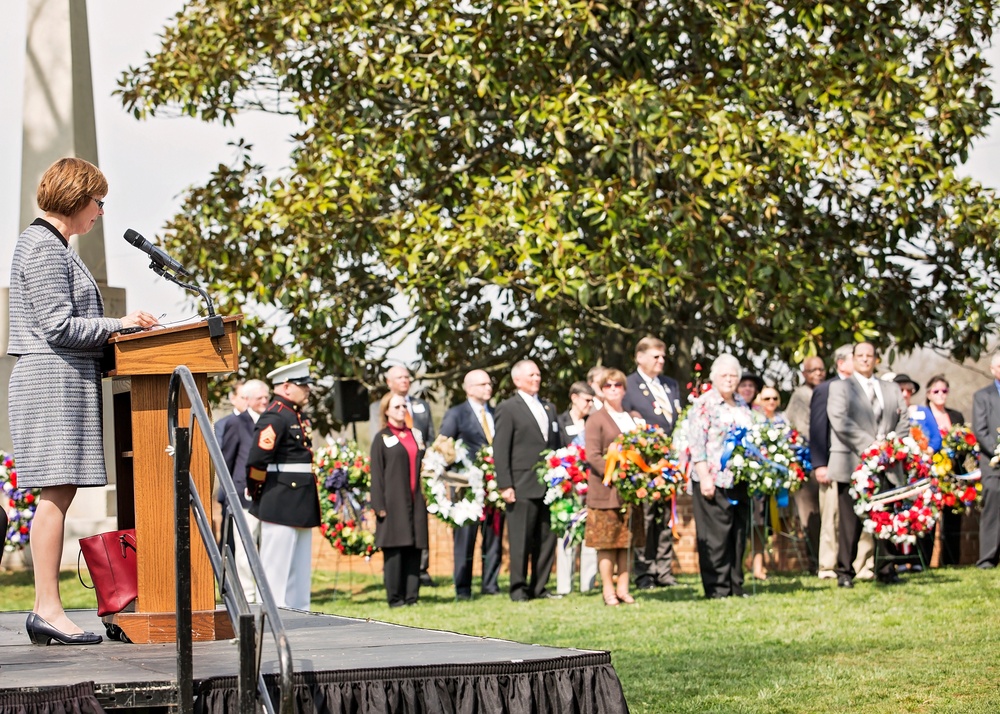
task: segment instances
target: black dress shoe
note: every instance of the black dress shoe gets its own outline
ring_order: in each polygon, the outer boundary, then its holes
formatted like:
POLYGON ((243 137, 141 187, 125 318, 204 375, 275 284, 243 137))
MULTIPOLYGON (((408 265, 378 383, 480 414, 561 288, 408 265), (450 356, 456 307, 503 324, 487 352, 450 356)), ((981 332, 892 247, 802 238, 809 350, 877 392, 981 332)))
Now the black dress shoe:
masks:
POLYGON ((845 588, 849 589, 854 587, 853 579, 848 576, 840 575, 837 579, 838 587, 845 588))
POLYGON ((663 578, 655 583, 656 587, 673 587, 678 585, 678 581, 671 575, 668 575, 663 578))
POLYGON ((493 595, 499 595, 501 590, 497 589, 492 589, 490 590, 482 590, 480 594, 490 596, 493 595))
POLYGON ((981 562, 976 564, 976 567, 980 569, 993 569, 997 566, 993 563, 986 561, 988 562, 981 562))
POLYGON ((510 594, 511 601, 518 602, 528 602, 530 598, 529 598, 527 594, 523 592, 515 592, 510 594))
POLYGON ((435 583, 431 577, 428 572, 422 572, 419 577, 419 582, 420 586, 425 587, 435 587, 435 583))
POLYGON ((461 601, 469 601, 472 599, 472 595, 469 593, 458 593, 456 596, 456 600, 461 601))
POLYGON ((894 572, 889 574, 877 576, 877 582, 883 584, 888 585, 902 584, 905 581, 896 573, 894 572))
POLYGON ((66 634, 56 629, 38 615, 32 612, 27 616, 25 628, 32 644, 49 645, 53 643, 67 645, 92 645, 101 643, 103 639, 100 635, 87 631, 79 634, 66 634))
POLYGON ((556 594, 546 590, 536 597, 535 599, 562 599, 564 595, 556 594))
POLYGON ((656 589, 656 584, 651 580, 642 580, 637 582, 635 586, 637 590, 651 590, 656 589))

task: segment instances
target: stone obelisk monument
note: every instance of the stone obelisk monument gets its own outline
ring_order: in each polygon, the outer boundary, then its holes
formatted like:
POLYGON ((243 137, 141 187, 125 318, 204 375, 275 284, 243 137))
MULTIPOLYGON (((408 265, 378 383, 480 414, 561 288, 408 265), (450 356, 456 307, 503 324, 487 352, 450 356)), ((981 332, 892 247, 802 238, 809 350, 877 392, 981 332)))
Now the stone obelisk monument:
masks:
MULTIPOLYGON (((20 226, 25 228, 39 213, 35 199, 37 185, 44 171, 57 159, 67 156, 83 158, 99 166, 86 5, 85 0, 27 0, 26 56, 23 113, 20 226)), ((125 290, 108 287, 102 220, 86 235, 71 238, 71 244, 84 260, 100 286, 107 316, 125 315, 125 290)), ((113 485, 105 489, 81 489, 70 512, 67 524, 67 542, 76 537, 73 515, 77 516, 80 530, 89 536, 114 512, 113 485)), ((8 287, 0 289, 0 395, 2 399, 0 419, 0 448, 8 452, 11 448, 7 409, 7 387, 15 359, 6 356, 8 335, 8 287)), ((0 236, 1 264, 9 267, 16 236, 0 236)), ((105 424, 110 426, 110 385, 105 380, 105 424)), ((106 455, 111 456, 110 427, 105 428, 106 455)), ((109 477, 113 480, 114 458, 107 458, 109 477)), ((9 285, 9 273, 0 276, 0 284, 9 285)), ((70 554, 75 562, 77 548, 69 547, 70 554)))

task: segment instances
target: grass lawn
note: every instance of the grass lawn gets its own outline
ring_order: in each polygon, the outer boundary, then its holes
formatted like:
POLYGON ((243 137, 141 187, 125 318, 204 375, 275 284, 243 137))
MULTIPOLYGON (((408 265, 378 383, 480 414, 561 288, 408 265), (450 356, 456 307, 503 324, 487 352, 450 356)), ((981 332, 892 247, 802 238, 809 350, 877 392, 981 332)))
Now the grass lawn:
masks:
MULTIPOLYGON (((837 590, 835 582, 773 574, 750 599, 704 601, 697 576, 682 576, 680 587, 639 594, 637 607, 605 608, 598 592, 571 595, 563 599, 516 604, 501 596, 478 598, 471 602, 455 602, 449 582, 439 579, 439 587, 422 589, 419 607, 388 609, 379 578, 324 571, 314 573, 313 609, 329 613, 562 647, 610 650, 631 711, 636 714, 665 712, 776 713, 915 712, 1000 712, 1000 572, 964 568, 939 570, 907 577, 905 585, 889 587, 860 582, 853 590, 837 590)), ((33 598, 29 573, 1 573, 2 606, 7 610, 29 609, 33 598)), ((78 584, 75 573, 64 573, 63 592, 67 607, 94 607, 93 595, 78 584)))

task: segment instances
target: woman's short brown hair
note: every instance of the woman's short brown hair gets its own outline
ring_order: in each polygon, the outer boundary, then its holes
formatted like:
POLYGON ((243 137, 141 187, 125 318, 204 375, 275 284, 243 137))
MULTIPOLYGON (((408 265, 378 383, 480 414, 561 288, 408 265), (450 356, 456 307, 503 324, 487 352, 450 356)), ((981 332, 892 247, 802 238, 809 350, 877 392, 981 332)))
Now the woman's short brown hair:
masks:
POLYGON ((384 428, 388 426, 387 414, 390 401, 395 392, 388 391, 382 398, 379 403, 379 419, 380 427, 384 428))
POLYGON ((616 368, 608 368, 602 377, 601 386, 602 388, 609 383, 614 382, 620 383, 624 390, 626 387, 626 383, 627 379, 625 373, 616 368))
POLYGON ((85 208, 88 202, 107 195, 108 185, 106 178, 96 166, 82 159, 74 158, 64 158, 57 161, 46 170, 39 184, 36 195, 36 202, 42 211, 68 217, 76 214, 85 208))

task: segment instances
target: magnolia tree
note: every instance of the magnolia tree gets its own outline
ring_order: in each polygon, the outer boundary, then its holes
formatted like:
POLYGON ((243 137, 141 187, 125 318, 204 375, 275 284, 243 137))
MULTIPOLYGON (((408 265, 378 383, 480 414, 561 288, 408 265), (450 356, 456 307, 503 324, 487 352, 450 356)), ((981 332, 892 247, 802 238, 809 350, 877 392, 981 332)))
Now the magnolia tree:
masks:
POLYGON ((538 359, 553 395, 598 361, 627 367, 634 341, 651 332, 669 344, 671 371, 685 377, 693 350, 710 356, 727 348, 749 359, 793 362, 859 336, 883 345, 944 347, 960 358, 978 356, 997 321, 997 218, 993 194, 955 172, 995 109, 981 48, 988 44, 996 12, 987 0, 909 2, 735 3, 720 0, 605 3, 566 0, 424 1, 192 0, 164 31, 162 48, 122 75, 119 91, 123 105, 140 118, 171 113, 230 124, 247 111, 280 112, 298 117, 287 169, 269 176, 242 143, 238 158, 189 191, 182 210, 166 227, 165 240, 185 263, 198 264, 227 313, 254 307, 244 336, 260 369, 282 357, 277 335, 287 333, 324 373, 373 379, 387 348, 415 335, 416 360, 450 388, 473 366, 501 373, 518 357, 538 359))

